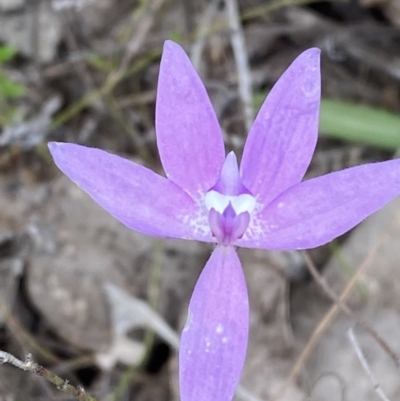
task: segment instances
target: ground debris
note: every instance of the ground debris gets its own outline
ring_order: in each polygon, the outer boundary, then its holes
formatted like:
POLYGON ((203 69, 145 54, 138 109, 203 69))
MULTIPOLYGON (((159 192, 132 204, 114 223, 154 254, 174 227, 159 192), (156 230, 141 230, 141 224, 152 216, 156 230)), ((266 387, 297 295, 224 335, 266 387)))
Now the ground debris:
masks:
MULTIPOLYGON (((46 143, 51 140, 94 146, 120 154, 161 173, 154 122, 159 59, 164 39, 178 40, 195 59, 220 121, 227 149, 241 155, 246 136, 241 97, 237 89, 240 78, 231 44, 233 35, 229 28, 223 1, 53 0, 0 0, 0 40, 16 50, 15 57, 0 65, 0 73, 24 83, 24 97, 10 100, 11 116, 0 116, 0 186, 0 302, 6 310, 0 310, 0 340, 8 351, 22 358, 30 352, 45 366, 51 365, 71 382, 82 385, 99 399, 172 400, 179 398, 177 387, 177 360, 171 340, 161 329, 148 347, 146 330, 152 324, 136 325, 131 306, 137 301, 147 304, 177 334, 185 322, 189 297, 212 248, 207 245, 184 241, 159 241, 130 231, 101 210, 76 186, 58 175, 48 155, 46 143), (129 299, 122 309, 132 317, 122 333, 113 319, 116 310, 105 287, 111 285, 129 299), (127 365, 141 365, 127 381, 127 365)), ((250 72, 248 77, 257 107, 280 75, 300 52, 314 45, 322 49, 323 97, 366 104, 396 113, 400 111, 399 13, 397 0, 328 1, 324 2, 239 0, 239 16, 250 72)), ((253 396, 271 400, 281 389, 311 333, 331 304, 311 282, 304 265, 293 261, 299 255, 240 250, 251 299, 251 338, 241 385, 253 396)), ((313 400, 340 399, 344 387, 350 399, 373 399, 376 395, 361 369, 346 336, 346 327, 355 323, 339 316, 302 370, 301 380, 291 382, 282 401, 313 400)), ((399 353, 399 319, 396 240, 398 235, 393 230, 370 268, 348 303, 381 333, 399 353)), ((373 230, 389 218, 384 210, 334 246, 321 247, 310 254, 333 290, 339 293, 347 281, 346 269, 335 259, 324 265, 339 248, 350 267, 357 268, 363 256, 377 240, 373 230)), ((307 178, 365 163, 388 159, 394 154, 364 144, 321 138, 307 178)), ((57 397, 53 389, 21 377, 11 369, 0 365, 0 396, 6 400, 57 397)), ((355 332, 381 386, 392 400, 399 398, 398 381, 383 351, 357 326, 355 332)), ((0 105, 8 101, 0 90, 0 105)))

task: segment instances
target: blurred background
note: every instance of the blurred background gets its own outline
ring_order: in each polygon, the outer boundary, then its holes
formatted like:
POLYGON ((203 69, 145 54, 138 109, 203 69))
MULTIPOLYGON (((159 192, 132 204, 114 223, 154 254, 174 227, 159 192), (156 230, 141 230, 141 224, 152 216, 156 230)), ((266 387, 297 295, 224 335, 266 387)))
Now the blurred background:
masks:
MULTIPOLYGON (((56 169, 46 148, 49 140, 73 142, 105 149, 162 172, 155 142, 154 109, 159 64, 163 41, 170 38, 184 46, 205 84, 219 118, 227 148, 240 157, 249 126, 268 91, 297 55, 311 46, 322 49, 323 99, 321 109, 320 138, 307 178, 356 165, 397 157, 400 147, 400 0, 0 0, 0 348, 22 359, 31 352, 34 360, 101 400, 178 401, 176 348, 193 286, 210 253, 211 246, 192 242, 157 240, 130 231, 105 213, 56 169)), ((389 351, 400 356, 400 242, 399 199, 342 238, 309 253, 324 283, 343 301, 339 304, 312 277, 301 253, 240 250, 251 300, 251 333, 247 361, 236 399, 246 401, 293 401, 382 400, 381 389, 392 401, 400 398, 399 372, 389 351), (364 371, 347 334, 351 327, 375 380, 364 371), (383 348, 363 325, 375 329, 385 341, 383 348), (339 311, 345 302, 351 313, 339 311)), ((44 380, 3 364, 0 368, 0 401, 72 399, 44 380)))

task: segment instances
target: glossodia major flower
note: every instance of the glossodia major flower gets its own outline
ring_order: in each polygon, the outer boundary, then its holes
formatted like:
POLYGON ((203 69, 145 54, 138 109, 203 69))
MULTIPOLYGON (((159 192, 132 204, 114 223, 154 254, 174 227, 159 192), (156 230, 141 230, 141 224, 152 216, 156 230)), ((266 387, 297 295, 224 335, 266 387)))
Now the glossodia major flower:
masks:
POLYGON ((282 250, 312 248, 326 243, 347 231, 394 198, 400 191, 400 162, 396 160, 360 166, 302 182, 317 142, 320 96, 319 49, 309 49, 299 56, 276 83, 259 112, 248 135, 239 169, 235 154, 225 155, 224 144, 218 122, 203 84, 183 50, 175 43, 167 41, 162 55, 156 105, 156 131, 158 148, 166 179, 146 168, 101 150, 65 143, 49 143, 50 151, 58 167, 107 211, 131 229, 153 236, 198 240, 217 244, 197 283, 190 301, 188 319, 182 334, 180 353, 180 388, 182 401, 231 401, 239 379, 246 354, 248 329, 248 297, 241 266, 235 250, 236 246, 282 250))

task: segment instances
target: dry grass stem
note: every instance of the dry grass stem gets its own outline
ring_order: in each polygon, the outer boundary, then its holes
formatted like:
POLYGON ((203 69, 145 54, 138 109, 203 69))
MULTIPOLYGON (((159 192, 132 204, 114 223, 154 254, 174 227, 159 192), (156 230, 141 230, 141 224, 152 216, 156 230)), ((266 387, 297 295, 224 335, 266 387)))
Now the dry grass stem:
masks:
POLYGON ((231 31, 230 38, 237 69, 239 96, 243 106, 245 125, 248 132, 253 122, 253 104, 252 81, 244 35, 241 23, 237 1, 235 0, 227 0, 225 1, 229 26, 231 31))
POLYGON ((123 75, 128 67, 129 64, 133 57, 137 55, 150 31, 150 30, 153 25, 158 12, 161 8, 165 1, 166 0, 152 0, 149 4, 144 14, 141 19, 138 27, 135 31, 131 39, 128 43, 126 47, 126 51, 119 68, 118 75, 123 75))
MULTIPOLYGON (((74 63, 73 65, 85 86, 86 93, 95 89, 95 84, 89 71, 86 64, 85 60, 83 58, 74 63)), ((73 32, 68 22, 64 22, 64 27, 66 42, 71 52, 75 53, 79 53, 79 47, 77 43, 73 32)), ((92 104, 100 111, 104 109, 104 105, 101 98, 96 98, 92 104)))
MULTIPOLYGON (((333 321, 340 309, 341 308, 335 303, 326 314, 315 329, 306 345, 297 359, 292 369, 277 393, 272 399, 272 401, 279 401, 285 395, 291 384, 295 381, 318 342, 333 321)), ((375 244, 359 267, 356 272, 342 292, 339 298, 341 302, 345 301, 351 293, 360 278, 371 264, 379 249, 395 224, 397 224, 398 214, 399 210, 396 210, 395 215, 390 223, 384 229, 379 239, 375 244)))
POLYGON ((201 59, 207 37, 207 33, 211 30, 211 25, 213 21, 215 15, 218 9, 218 0, 211 0, 201 17, 198 28, 195 33, 196 37, 195 41, 192 46, 191 53, 191 60, 196 70, 199 71, 201 70, 201 59))
POLYGON ((350 309, 346 303, 342 300, 333 292, 324 279, 320 274, 317 269, 307 252, 303 251, 302 254, 309 270, 314 279, 322 288, 328 296, 340 309, 344 313, 349 317, 353 319, 377 341, 378 343, 392 359, 397 367, 399 366, 400 357, 396 354, 385 340, 366 322, 350 309))
POLYGON ((361 364, 366 373, 371 381, 373 385, 374 389, 379 397, 384 401, 390 401, 390 400, 383 391, 371 370, 367 361, 363 353, 356 337, 353 329, 351 327, 348 331, 348 335, 352 345, 361 364))

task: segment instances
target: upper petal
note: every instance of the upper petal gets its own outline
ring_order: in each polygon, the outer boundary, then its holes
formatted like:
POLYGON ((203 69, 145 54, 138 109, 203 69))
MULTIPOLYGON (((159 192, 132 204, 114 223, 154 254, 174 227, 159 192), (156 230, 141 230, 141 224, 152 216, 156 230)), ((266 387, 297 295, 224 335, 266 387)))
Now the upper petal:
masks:
POLYGON ((180 46, 170 41, 166 41, 161 61, 156 104, 156 124, 157 142, 161 160, 167 177, 189 193, 195 199, 213 186, 216 182, 224 162, 225 155, 223 139, 217 119, 203 83, 191 63, 188 57, 180 46))
POLYGON ((237 242, 239 246, 274 249, 304 249, 317 247, 330 241, 349 230, 400 194, 400 159, 364 165, 333 173, 303 182, 289 189, 270 204, 254 218, 243 239, 237 242))
POLYGON ((272 89, 260 110, 249 133, 244 149, 241 165, 241 174, 244 186, 250 190, 254 196, 258 196, 261 203, 265 205, 271 201, 288 188, 300 182, 305 174, 315 148, 318 134, 320 95, 320 49, 312 48, 302 53, 283 74, 272 89))
POLYGON ((231 401, 240 378, 246 354, 249 324, 249 311, 247 289, 240 262, 234 248, 218 246, 214 251, 201 274, 193 293, 189 307, 188 320, 182 334, 179 357, 180 391, 182 401, 231 401))
POLYGON ((208 227, 207 214, 202 212, 197 204, 181 189, 177 185, 146 168, 104 151, 74 144, 51 142, 48 146, 56 164, 67 176, 92 197, 95 201, 112 215, 128 227, 142 233, 155 236, 193 239, 212 241, 211 233, 208 227))

